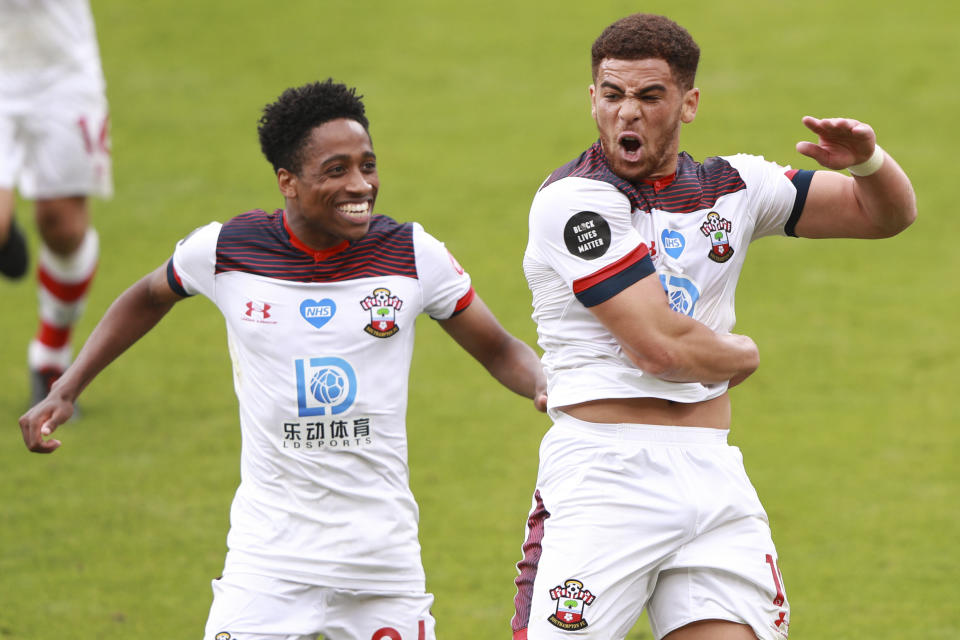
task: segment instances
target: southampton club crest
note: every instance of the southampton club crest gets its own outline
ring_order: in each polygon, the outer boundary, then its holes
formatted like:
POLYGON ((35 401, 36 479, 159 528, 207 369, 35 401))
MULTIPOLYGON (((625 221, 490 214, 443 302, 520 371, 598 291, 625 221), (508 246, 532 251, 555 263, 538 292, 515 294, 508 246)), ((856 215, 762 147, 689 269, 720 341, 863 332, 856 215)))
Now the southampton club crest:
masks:
POLYGON ((555 626, 566 631, 575 631, 587 627, 588 623, 584 616, 584 608, 592 604, 596 598, 589 590, 584 589, 581 581, 574 579, 567 579, 563 586, 558 586, 550 591, 551 598, 557 602, 556 612, 549 617, 548 621, 555 626))
POLYGON ((702 234, 710 239, 711 243, 711 249, 708 255, 710 259, 716 262, 721 263, 725 262, 732 257, 734 250, 730 245, 729 234, 732 230, 732 223, 728 220, 720 217, 718 213, 714 212, 710 212, 707 216, 706 221, 701 225, 700 230, 702 234))
POLYGON ((396 323, 396 312, 400 310, 403 304, 402 300, 391 294, 390 290, 382 287, 374 290, 371 295, 360 301, 361 308, 370 311, 370 323, 363 328, 365 332, 379 338, 387 338, 398 332, 399 328, 396 323))

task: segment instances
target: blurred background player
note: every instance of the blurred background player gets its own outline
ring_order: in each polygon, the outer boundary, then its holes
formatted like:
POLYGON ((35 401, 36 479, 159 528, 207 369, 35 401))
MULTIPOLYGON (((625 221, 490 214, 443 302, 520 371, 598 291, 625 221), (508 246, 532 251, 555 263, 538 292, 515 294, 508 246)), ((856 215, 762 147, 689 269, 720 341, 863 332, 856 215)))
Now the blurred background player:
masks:
POLYGON ((97 266, 99 254, 98 236, 90 223, 88 196, 111 197, 112 189, 107 100, 94 23, 88 0, 0 0, 0 273, 9 278, 21 278, 26 272, 29 264, 26 240, 14 217, 15 189, 22 197, 34 201, 36 222, 41 242, 37 260, 39 327, 27 350, 32 405, 44 397, 53 381, 66 369, 72 358, 71 333, 81 314, 97 266))

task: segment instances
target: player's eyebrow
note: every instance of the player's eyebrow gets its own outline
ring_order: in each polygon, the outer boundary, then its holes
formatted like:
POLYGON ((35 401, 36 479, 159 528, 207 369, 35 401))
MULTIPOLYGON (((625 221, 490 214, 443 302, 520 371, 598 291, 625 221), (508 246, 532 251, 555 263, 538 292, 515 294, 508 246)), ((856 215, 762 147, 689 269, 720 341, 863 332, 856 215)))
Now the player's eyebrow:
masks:
POLYGON ((656 84, 652 84, 642 88, 636 94, 641 95, 647 93, 659 91, 664 92, 668 90, 666 86, 657 82, 656 84))
POLYGON ((621 93, 624 93, 624 89, 610 81, 605 80, 599 85, 603 88, 606 88, 614 90, 621 93))
POLYGON ((343 162, 349 160, 350 156, 349 154, 336 154, 323 159, 320 165, 325 165, 336 162, 343 162))
MULTIPOLYGON (((659 83, 656 83, 643 87, 635 92, 635 95, 643 95, 649 93, 658 91, 662 92, 666 92, 668 88, 664 85, 659 83)), ((600 83, 600 87, 611 89, 620 93, 627 93, 624 89, 618 85, 610 81, 604 81, 600 83)))
MULTIPOLYGON (((349 162, 353 156, 353 154, 334 154, 322 160, 321 166, 325 166, 332 163, 341 162, 349 162)), ((362 160, 376 159, 376 155, 371 151, 364 151, 361 156, 362 160)))

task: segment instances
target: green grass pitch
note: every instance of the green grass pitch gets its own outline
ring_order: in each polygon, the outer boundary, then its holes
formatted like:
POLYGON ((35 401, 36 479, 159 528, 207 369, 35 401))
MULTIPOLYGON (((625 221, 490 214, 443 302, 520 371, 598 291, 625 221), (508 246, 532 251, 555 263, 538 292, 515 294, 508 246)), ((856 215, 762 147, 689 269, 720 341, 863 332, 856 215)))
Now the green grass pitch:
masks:
MULTIPOLYGON (((546 174, 584 149, 596 137, 587 102, 589 45, 604 26, 635 9, 667 14, 686 25, 702 46, 700 114, 683 132, 683 147, 697 157, 747 151, 802 168, 814 168, 793 147, 806 136, 802 115, 857 117, 875 126, 881 143, 911 175, 919 198, 920 220, 901 237, 875 242, 768 239, 754 245, 740 284, 737 328, 758 340, 762 364, 757 374, 734 393, 733 435, 770 517, 793 610, 792 638, 954 640, 960 633, 958 444, 958 256, 954 198, 960 53, 955 34, 960 12, 956 3, 879 1, 603 2, 363 3, 142 0, 93 0, 112 110, 116 197, 93 205, 103 249, 99 276, 76 336, 82 341, 116 294, 169 256, 176 241, 197 226, 256 207, 270 209, 283 204, 254 132, 260 108, 289 86, 331 76, 359 87, 367 102, 383 182, 377 210, 401 220, 416 219, 445 242, 472 275, 478 292, 512 332, 534 343, 529 297, 520 267, 530 198, 546 174)), ((209 580, 222 569, 229 502, 238 480, 239 434, 222 319, 206 299, 184 302, 151 334, 97 379, 82 398, 84 418, 59 430, 64 447, 47 458, 26 452, 16 424, 27 394, 24 353, 35 324, 33 283, 0 281, 0 417, 5 423, 0 452, 0 640, 200 638, 210 601, 209 580)), ((508 637, 515 571, 546 418, 495 384, 428 319, 419 323, 408 419, 413 487, 421 506, 423 555, 440 637, 467 640, 508 637)), ((18 212, 36 247, 28 207, 18 212)), ((629 639, 651 638, 642 621, 629 639)))

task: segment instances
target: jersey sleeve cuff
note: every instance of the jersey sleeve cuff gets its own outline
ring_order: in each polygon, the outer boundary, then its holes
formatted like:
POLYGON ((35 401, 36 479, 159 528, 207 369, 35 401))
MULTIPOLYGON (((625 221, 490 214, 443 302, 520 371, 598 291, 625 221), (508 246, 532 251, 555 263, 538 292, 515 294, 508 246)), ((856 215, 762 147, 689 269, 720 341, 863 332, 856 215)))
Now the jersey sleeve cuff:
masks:
POLYGON ((458 301, 453 312, 450 317, 456 316, 464 310, 471 304, 475 297, 475 289, 471 286, 467 293, 458 301))
POLYGON ((628 287, 656 271, 649 254, 649 250, 646 244, 640 244, 637 248, 615 262, 588 276, 573 281, 573 292, 577 299, 586 307, 592 307, 608 300, 628 287))
POLYGON ((171 257, 168 261, 166 271, 168 284, 175 293, 183 297, 190 297, 191 295, 185 289, 173 265, 173 258, 171 257))
POLYGON ((807 170, 791 170, 786 172, 787 178, 792 182, 796 189, 796 194, 792 211, 784 227, 785 234, 789 236, 796 237, 795 228, 803 210, 811 181, 815 171, 807 170))

